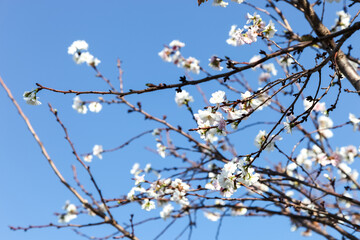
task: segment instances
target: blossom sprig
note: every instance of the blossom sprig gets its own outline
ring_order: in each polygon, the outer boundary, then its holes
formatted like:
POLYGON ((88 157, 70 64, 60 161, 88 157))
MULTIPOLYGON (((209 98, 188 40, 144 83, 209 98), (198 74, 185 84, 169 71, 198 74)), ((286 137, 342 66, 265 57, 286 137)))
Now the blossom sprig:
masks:
POLYGON ((95 68, 101 61, 97 58, 95 57, 87 51, 88 49, 88 44, 86 41, 82 40, 76 40, 78 41, 74 41, 68 48, 68 53, 69 55, 73 55, 73 60, 78 64, 86 63, 90 66, 94 67, 95 68))
POLYGON ((66 201, 66 203, 64 207, 63 208, 66 212, 67 213, 60 214, 59 217, 58 222, 61 223, 67 223, 76 218, 77 218, 78 213, 77 211, 77 207, 73 204, 72 204, 68 201, 66 201))
MULTIPOLYGON (((172 201, 182 206, 186 206, 190 203, 188 198, 186 197, 187 193, 190 189, 191 186, 179 179, 172 180, 168 178, 169 179, 159 179, 151 183, 150 182, 150 187, 146 190, 143 188, 137 186, 131 189, 129 193, 127 198, 132 201, 136 199, 135 192, 138 191, 145 196, 152 199, 158 200, 160 205, 163 200, 172 201)), ((145 200, 144 210, 146 205, 151 211, 153 205, 145 200), (151 205, 152 206, 147 206, 147 205, 151 205)), ((170 209, 167 210, 170 211, 170 209)))
POLYGON ((270 20, 268 24, 266 24, 259 15, 255 13, 252 15, 248 13, 247 16, 248 19, 246 24, 252 24, 250 25, 244 25, 244 29, 237 28, 237 25, 232 25, 229 33, 229 37, 226 41, 229 45, 236 46, 240 46, 246 44, 250 44, 257 41, 257 36, 262 36, 268 38, 272 38, 276 31, 274 23, 270 20))
POLYGON ((212 180, 204 186, 208 189, 220 191, 220 194, 225 197, 231 197, 237 190, 241 185, 250 186, 254 184, 259 180, 260 176, 258 173, 255 173, 253 168, 249 166, 251 159, 247 158, 240 159, 234 158, 233 160, 225 164, 220 173, 212 176, 212 180))
POLYGON ((187 71, 192 72, 196 74, 200 74, 200 64, 199 66, 200 61, 193 57, 184 58, 181 54, 180 50, 185 46, 185 43, 183 43, 177 40, 173 40, 169 45, 170 46, 164 46, 163 50, 158 53, 158 54, 164 61, 168 62, 172 62, 179 67, 183 68, 187 71))
POLYGON ((260 130, 256 137, 255 136, 254 145, 260 149, 264 146, 266 145, 265 150, 269 151, 273 151, 275 148, 275 142, 283 139, 281 138, 283 137, 272 135, 273 136, 268 136, 265 130, 260 130))
POLYGON ((250 114, 256 110, 261 110, 265 107, 271 104, 268 95, 259 88, 257 95, 253 95, 248 91, 241 94, 243 100, 240 100, 233 102, 227 100, 225 92, 221 91, 217 91, 213 93, 209 101, 213 104, 217 105, 213 107, 209 107, 205 110, 199 110, 197 114, 194 114, 194 117, 198 124, 198 128, 194 129, 189 129, 192 131, 196 130, 200 135, 201 138, 207 141, 214 142, 218 140, 218 136, 226 136, 226 125, 231 124, 232 129, 237 129, 237 128, 241 120, 246 120, 250 114), (225 118, 219 110, 221 110, 227 114, 227 118, 225 118))
POLYGON ((99 102, 91 101, 87 108, 86 102, 81 100, 79 96, 75 96, 73 100, 72 108, 78 112, 78 113, 82 114, 86 114, 88 110, 88 108, 91 112, 98 113, 102 110, 102 104, 99 102))
POLYGON ((29 91, 25 91, 23 94, 23 98, 26 102, 27 104, 37 106, 37 105, 41 105, 41 103, 38 99, 40 98, 35 95, 39 92, 40 89, 34 89, 36 90, 29 91))

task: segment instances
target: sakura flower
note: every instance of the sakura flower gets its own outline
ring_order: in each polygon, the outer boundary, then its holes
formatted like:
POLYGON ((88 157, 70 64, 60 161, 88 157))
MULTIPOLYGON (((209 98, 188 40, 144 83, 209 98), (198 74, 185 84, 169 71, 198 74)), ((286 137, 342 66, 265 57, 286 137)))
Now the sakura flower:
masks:
POLYGON ((172 55, 172 50, 170 48, 166 47, 164 47, 164 49, 157 54, 161 57, 159 58, 163 59, 166 62, 171 62, 172 60, 171 53, 172 55))
POLYGON ((144 169, 144 170, 147 174, 152 168, 151 169, 151 164, 150 163, 146 164, 146 165, 144 169))
POLYGON ((209 103, 215 104, 219 104, 225 102, 226 98, 225 93, 224 91, 220 91, 219 89, 219 91, 212 93, 212 96, 209 101, 211 102, 209 103))
POLYGON ((277 30, 276 31, 275 26, 273 22, 271 21, 273 20, 270 20, 268 25, 267 25, 263 31, 263 32, 265 36, 265 37, 272 38, 277 30))
POLYGON ((333 135, 332 131, 328 128, 332 128, 333 126, 333 121, 328 117, 324 116, 320 116, 318 119, 319 129, 319 134, 315 137, 318 139, 322 137, 327 138, 331 138, 333 135))
POLYGON ((262 66, 265 71, 272 74, 274 76, 278 75, 277 74, 277 71, 274 64, 273 63, 269 63, 267 64, 263 64, 262 66))
POLYGON ((196 59, 192 57, 190 57, 188 58, 182 62, 182 66, 185 70, 190 71, 191 71, 196 74, 199 74, 200 72, 199 60, 196 59))
POLYGON ((220 71, 224 68, 221 66, 220 67, 221 61, 221 59, 216 56, 212 56, 209 60, 210 61, 209 66, 213 69, 219 71, 220 71))
POLYGON ((220 219, 221 215, 220 213, 216 212, 212 212, 206 211, 205 213, 204 211, 204 216, 211 221, 218 221, 220 219))
POLYGON ((37 90, 32 90, 34 91, 25 91, 23 95, 23 99, 25 100, 27 104, 32 105, 40 105, 41 103, 41 102, 37 100, 40 99, 36 96, 37 90))
POLYGON ((228 2, 224 2, 223 0, 214 0, 212 5, 215 6, 226 7, 228 4, 228 2))
POLYGON ((256 12, 252 15, 248 13, 247 14, 247 19, 248 19, 246 23, 247 24, 251 23, 252 21, 253 25, 255 25, 262 21, 261 17, 259 16, 261 15, 256 14, 256 12))
POLYGON ((281 57, 279 62, 280 66, 282 66, 284 68, 291 66, 291 64, 295 61, 292 58, 286 55, 281 57))
POLYGON ((93 148, 93 155, 99 157, 97 158, 102 159, 102 157, 101 153, 103 152, 103 148, 102 145, 95 145, 93 148))
POLYGON ((92 112, 93 112, 97 113, 101 111, 102 107, 102 105, 98 102, 91 102, 88 107, 90 108, 88 109, 92 112))
POLYGON ((341 30, 346 28, 350 25, 350 21, 351 17, 350 14, 344 12, 344 10, 343 10, 336 12, 337 17, 338 15, 338 19, 335 20, 335 26, 332 27, 336 29, 334 30, 341 30))
POLYGON ((343 160, 350 164, 354 162, 354 158, 357 156, 358 152, 356 147, 352 145, 345 147, 341 147, 340 150, 340 154, 343 160))
POLYGON ((246 0, 230 0, 232 1, 240 4, 246 0))
POLYGON ((218 210, 223 211, 225 210, 225 208, 221 206, 224 206, 225 205, 225 201, 221 200, 222 199, 218 199, 216 200, 215 201, 215 205, 219 207, 216 207, 218 210))
POLYGON ((141 172, 140 165, 139 163, 135 163, 130 171, 131 174, 136 175, 137 175, 141 172))
POLYGON ((160 213, 160 217, 165 220, 170 217, 172 212, 174 208, 171 204, 166 204, 163 208, 163 209, 160 213))
POLYGON ((74 60, 77 64, 86 63, 90 66, 95 67, 101 62, 98 58, 96 58, 91 54, 88 52, 84 52, 82 53, 78 53, 74 54, 74 60))
POLYGON ((349 119, 351 123, 352 123, 354 128, 353 129, 355 132, 358 128, 359 130, 359 127, 360 119, 356 118, 354 114, 350 113, 349 114, 349 119))
POLYGON ((243 29, 236 29, 237 25, 232 25, 230 30, 229 33, 230 38, 225 41, 230 45, 235 46, 239 46, 248 43, 248 44, 251 43, 250 39, 249 39, 242 33, 243 29))
POLYGON ((237 203, 237 205, 236 203, 232 209, 231 207, 231 215, 234 216, 238 216, 245 215, 247 211, 247 208, 244 208, 242 203, 237 203))
POLYGON ((72 108, 78 112, 78 113, 85 114, 87 113, 87 108, 84 102, 82 101, 81 100, 79 96, 76 96, 75 98, 74 96, 72 108))
POLYGON ((71 46, 68 47, 68 54, 73 55, 77 52, 85 50, 85 52, 88 48, 88 45, 86 41, 82 40, 76 40, 78 41, 74 41, 71 45, 71 46))
POLYGON ((69 201, 66 201, 66 203, 64 207, 62 208, 67 212, 64 214, 59 215, 58 223, 67 223, 76 218, 77 218, 77 209, 75 205, 70 203, 69 201))
MULTIPOLYGON (((265 130, 260 130, 255 139, 254 144, 259 148, 261 148, 265 144, 266 137, 267 135, 265 130)), ((278 140, 282 140, 282 138, 278 136, 276 137, 275 138, 273 134, 271 137, 268 137, 268 141, 270 141, 265 148, 265 150, 269 151, 273 151, 275 148, 275 141, 278 140)))
POLYGON ((165 149, 166 151, 166 146, 162 145, 161 143, 157 143, 157 151, 159 155, 163 158, 165 158, 166 154, 165 149))
MULTIPOLYGON (((223 107, 222 109, 228 114, 227 117, 228 120, 235 120, 239 119, 246 120, 247 118, 245 117, 248 112, 248 111, 242 109, 238 110, 234 108, 232 108, 226 107, 228 108, 223 107)), ((231 127, 234 129, 237 129, 239 122, 235 121, 231 123, 231 127)))
POLYGON ((174 49, 172 50, 177 50, 185 46, 185 43, 181 42, 178 40, 173 40, 174 41, 170 42, 169 46, 172 48, 174 49))
POLYGON ((156 204, 152 201, 149 201, 149 199, 145 199, 143 202, 142 206, 140 207, 143 209, 147 211, 151 211, 151 210, 156 208, 155 205, 156 204))
POLYGON ((266 72, 262 72, 259 77, 258 80, 259 85, 263 82, 267 82, 271 77, 270 73, 266 72))
POLYGON ((193 102, 194 100, 193 98, 187 91, 183 90, 180 92, 176 92, 175 99, 175 101, 179 107, 183 105, 189 104, 187 103, 189 102, 193 102))
POLYGON ((142 176, 138 175, 135 175, 134 179, 135 177, 135 185, 139 185, 140 183, 145 182, 144 176, 146 175, 140 175, 142 176))
POLYGON ((354 180, 358 180, 357 179, 359 175, 358 171, 355 168, 354 170, 349 167, 346 163, 342 162, 337 166, 339 170, 338 171, 338 172, 342 179, 346 179, 348 178, 347 175, 354 179, 354 180))
POLYGON ((84 161, 87 162, 92 162, 93 156, 94 155, 89 154, 85 156, 84 157, 84 161))
POLYGON ((86 62, 89 66, 96 67, 101 61, 93 56, 93 55, 86 51, 88 48, 88 44, 83 40, 76 40, 78 41, 74 41, 70 47, 68 49, 68 54, 73 55, 73 57, 74 61, 78 64, 82 64, 82 63, 86 62))
POLYGON ((217 136, 215 135, 226 135, 224 119, 221 113, 215 111, 210 107, 206 109, 208 110, 200 110, 199 109, 198 114, 194 114, 194 116, 200 129, 200 130, 196 131, 199 133, 201 138, 211 142, 217 141, 217 136))

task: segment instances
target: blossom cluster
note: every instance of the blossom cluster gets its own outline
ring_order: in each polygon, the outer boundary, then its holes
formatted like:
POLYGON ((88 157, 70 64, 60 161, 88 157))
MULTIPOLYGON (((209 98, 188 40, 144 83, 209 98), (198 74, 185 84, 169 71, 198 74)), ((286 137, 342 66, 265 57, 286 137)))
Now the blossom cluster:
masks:
MULTIPOLYGON (((255 96, 248 91, 241 94, 242 102, 231 105, 227 104, 228 105, 221 106, 221 104, 229 103, 226 97, 225 92, 220 90, 213 93, 211 99, 210 97, 209 103, 217 105, 214 107, 209 107, 205 110, 198 110, 198 113, 194 114, 196 120, 198 125, 198 132, 201 138, 207 141, 213 142, 218 140, 218 136, 226 136, 226 126, 227 122, 231 123, 231 128, 236 129, 240 121, 242 120, 246 120, 248 115, 252 112, 256 110, 261 110, 267 106, 271 103, 268 96, 265 92, 263 93, 259 93, 255 96), (227 114, 227 118, 226 120, 219 110, 221 110, 227 114)), ((258 90, 261 92, 261 89, 258 90)))
POLYGON ((67 223, 76 218, 77 218, 78 211, 77 213, 77 207, 73 204, 72 204, 68 201, 66 201, 66 203, 64 207, 62 208, 67 212, 63 214, 60 214, 59 217, 58 222, 61 223, 67 223))
POLYGON ((85 156, 84 157, 84 161, 89 162, 91 162, 93 158, 93 156, 95 156, 99 158, 100 159, 102 159, 102 157, 101 153, 104 151, 102 145, 94 145, 92 154, 88 154, 85 156))
POLYGON ((78 64, 86 63, 90 66, 95 67, 101 62, 98 58, 95 57, 87 51, 88 49, 88 44, 86 41, 82 40, 76 40, 78 41, 74 41, 68 48, 68 53, 69 55, 73 55, 73 60, 78 64))
MULTIPOLYGON (((214 0, 212 5, 214 6, 227 7, 227 6, 229 3, 225 1, 221 0, 214 0)), ((232 1, 240 4, 245 1, 243 0, 231 0, 232 1)))
POLYGON ((247 13, 247 20, 246 24, 251 24, 249 25, 244 25, 244 29, 237 28, 237 25, 232 25, 229 34, 229 38, 226 42, 230 45, 235 46, 240 46, 246 44, 250 44, 257 41, 257 36, 263 36, 267 38, 272 38, 276 31, 274 23, 270 20, 268 24, 265 23, 258 14, 254 13, 253 15, 247 13))
POLYGON ((186 45, 185 44, 177 40, 173 40, 169 45, 170 46, 164 46, 164 49, 157 54, 165 61, 168 62, 172 62, 179 67, 181 67, 188 71, 192 72, 199 75, 200 71, 199 60, 195 59, 197 58, 191 57, 185 58, 181 55, 180 50, 182 48, 186 45))
POLYGON ((241 185, 250 186, 257 182, 261 176, 257 173, 254 173, 254 169, 249 166, 250 158, 245 158, 241 159, 235 158, 233 160, 225 164, 222 169, 220 174, 215 174, 212 172, 209 173, 209 177, 212 178, 210 182, 206 184, 205 188, 211 190, 215 190, 220 191, 220 194, 225 197, 231 197, 241 185))
MULTIPOLYGON (((144 180, 146 174, 140 175, 142 173, 148 173, 151 169, 151 165, 147 164, 144 170, 140 168, 140 164, 136 163, 131 170, 130 173, 134 175, 135 182, 135 186, 131 189, 127 196, 127 200, 133 201, 137 199, 136 193, 138 192, 142 194, 147 197, 142 203, 142 209, 149 211, 156 208, 155 203, 152 199, 157 200, 158 205, 163 207, 163 209, 160 213, 160 216, 164 219, 168 218, 171 214, 174 208, 168 201, 172 201, 182 206, 186 206, 189 205, 189 200, 186 196, 187 191, 191 188, 189 185, 185 183, 180 179, 171 180, 170 178, 166 179, 159 179, 151 183, 144 180), (141 185, 146 182, 150 184, 147 190, 141 185)), ((160 178, 160 175, 157 176, 160 178)))
POLYGON ((85 114, 87 113, 88 109, 92 112, 98 113, 99 112, 102 110, 102 106, 101 103, 97 102, 94 101, 90 103, 87 107, 85 102, 81 100, 79 96, 76 96, 75 98, 74 96, 72 108, 78 112, 78 113, 85 114))

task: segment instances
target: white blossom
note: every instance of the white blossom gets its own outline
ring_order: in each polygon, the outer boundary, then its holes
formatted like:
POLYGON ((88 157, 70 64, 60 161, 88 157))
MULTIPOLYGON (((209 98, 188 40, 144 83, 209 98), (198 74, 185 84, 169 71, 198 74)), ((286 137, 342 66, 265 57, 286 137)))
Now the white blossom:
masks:
POLYGON ((161 143, 157 143, 157 151, 159 155, 163 158, 165 158, 166 154, 165 149, 166 151, 166 146, 162 145, 161 143))
POLYGON ((140 165, 139 163, 135 163, 130 171, 131 174, 136 175, 137 175, 141 172, 140 165))
POLYGON ((172 212, 174 208, 171 204, 166 204, 163 208, 163 209, 160 213, 160 217, 165 220, 170 217, 172 212))
POLYGON ((280 66, 284 67, 282 68, 290 67, 294 62, 293 58, 290 57, 286 55, 284 56, 282 56, 279 61, 280 66))
POLYGON ((62 208, 67 212, 64 214, 59 215, 58 223, 67 223, 76 218, 77 218, 77 209, 75 205, 70 203, 69 201, 66 201, 66 203, 64 207, 62 208))
POLYGON ((82 102, 79 96, 76 96, 75 98, 74 96, 72 108, 78 112, 78 113, 85 114, 87 113, 87 107, 83 101, 82 102))
POLYGON ((356 147, 352 145, 350 145, 346 147, 341 147, 340 150, 340 154, 343 160, 350 164, 354 162, 354 158, 357 156, 358 152, 356 147))
POLYGON ((220 219, 221 215, 221 214, 217 212, 212 212, 206 211, 205 210, 204 215, 208 220, 213 221, 218 221, 220 219))
POLYGON ((273 63, 269 63, 267 64, 263 64, 262 66, 265 71, 272 74, 274 76, 278 75, 277 74, 277 71, 274 64, 273 63))
POLYGON ((266 37, 271 38, 272 38, 277 30, 276 31, 275 26, 273 22, 271 21, 273 20, 270 20, 268 25, 267 25, 263 31, 263 33, 264 33, 266 37))
POLYGON ((199 60, 196 59, 192 57, 189 57, 182 62, 182 66, 185 70, 190 71, 191 71, 196 74, 199 74, 200 72, 199 60))
POLYGON ((101 111, 102 107, 102 105, 98 102, 91 102, 88 107, 90 108, 88 109, 92 112, 93 112, 97 113, 101 111))
POLYGON ((170 42, 169 46, 176 50, 180 48, 185 47, 185 43, 182 42, 178 40, 172 40, 174 41, 170 42))
POLYGON ((212 5, 214 6, 227 7, 228 4, 229 3, 222 0, 214 0, 212 5))
MULTIPOLYGON (((265 142, 267 135, 265 130, 260 130, 255 139, 254 143, 256 147, 261 148, 265 143, 265 142)), ((272 137, 269 136, 267 142, 268 140, 268 143, 266 147, 265 146, 265 150, 269 151, 273 151, 275 148, 275 141, 280 140, 282 140, 282 138, 278 136, 274 137, 274 135, 270 136, 272 137)))
POLYGON ((226 100, 226 98, 225 93, 226 92, 218 90, 220 91, 217 91, 213 93, 212 92, 212 96, 209 101, 211 102, 209 103, 215 104, 219 104, 225 102, 226 100))
POLYGON ((145 199, 143 202, 142 206, 140 207, 143 209, 147 211, 151 211, 151 210, 156 208, 155 205, 156 204, 152 201, 149 201, 149 199, 145 199))
POLYGON ((335 20, 335 26, 332 27, 336 29, 334 30, 341 30, 346 28, 350 25, 351 15, 347 13, 343 12, 345 11, 343 10, 336 12, 336 14, 338 17, 339 18, 335 20))
POLYGON ((68 54, 73 55, 77 52, 80 51, 86 51, 88 49, 88 45, 86 41, 82 40, 76 40, 78 41, 74 41, 71 45, 71 46, 68 47, 68 54))
POLYGON ((360 119, 356 118, 354 114, 350 113, 349 114, 349 119, 350 121, 353 125, 353 129, 355 132, 358 128, 359 130, 359 127, 360 119))
POLYGON ((245 215, 247 212, 247 208, 244 208, 242 203, 237 203, 237 205, 236 203, 232 209, 231 207, 231 215, 234 216, 238 216, 245 215))
POLYGON ((89 154, 85 156, 84 157, 84 161, 87 162, 92 162, 93 156, 94 155, 89 154))
POLYGON ((179 106, 185 105, 189 102, 193 102, 194 100, 192 96, 185 90, 180 91, 182 92, 176 92, 175 99, 176 104, 179 106))
POLYGON ((33 91, 25 91, 23 95, 23 99, 25 100, 27 104, 32 105, 40 105, 41 103, 42 102, 38 101, 39 97, 36 96, 37 91, 35 90, 33 91))
POLYGON ((328 128, 332 128, 333 126, 333 122, 330 118, 323 115, 318 118, 319 130, 319 134, 315 137, 318 139, 322 137, 327 138, 331 138, 333 135, 332 131, 328 128))
POLYGON ((93 155, 99 157, 97 158, 102 159, 102 157, 101 153, 103 152, 103 148, 102 145, 94 145, 93 150, 93 155))

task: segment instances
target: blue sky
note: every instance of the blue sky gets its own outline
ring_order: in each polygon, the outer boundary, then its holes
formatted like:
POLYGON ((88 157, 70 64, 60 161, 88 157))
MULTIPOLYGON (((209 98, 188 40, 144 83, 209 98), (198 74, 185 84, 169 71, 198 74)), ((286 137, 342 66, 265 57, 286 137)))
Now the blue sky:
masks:
MULTIPOLYGON (((183 41, 186 45, 182 52, 185 57, 192 56, 200 60, 200 64, 213 73, 207 66, 208 60, 212 55, 229 56, 239 61, 247 61, 265 45, 260 42, 252 45, 235 48, 225 43, 231 24, 245 25, 245 13, 255 11, 244 5, 231 4, 227 9, 213 7, 208 3, 199 8, 195 0, 171 1, 93 1, 24 1, 1 0, 0 8, 0 73, 29 118, 53 159, 68 180, 72 181, 71 165, 76 163, 62 131, 47 107, 48 101, 59 111, 59 115, 68 129, 72 140, 80 153, 90 152, 94 144, 101 144, 106 149, 116 147, 139 133, 162 126, 144 119, 138 114, 127 114, 127 109, 121 105, 105 106, 99 114, 91 113, 80 115, 71 108, 73 95, 62 95, 43 91, 38 95, 43 104, 37 107, 27 105, 22 99, 23 92, 34 89, 36 82, 58 89, 89 90, 108 91, 106 84, 96 77, 94 71, 86 65, 76 65, 67 53, 67 48, 74 40, 86 40, 89 44, 89 51, 101 60, 99 70, 117 86, 117 74, 116 61, 119 57, 123 62, 125 89, 143 89, 146 83, 176 83, 184 71, 171 64, 163 62, 157 55, 164 45, 175 39, 183 41)), ((0 89, 0 108, 6 110, 0 120, 0 158, 2 162, 0 169, 0 178, 2 194, 0 201, 0 232, 3 239, 13 240, 34 239, 40 240, 83 239, 70 230, 44 229, 25 232, 9 230, 8 225, 17 226, 40 225, 58 221, 53 212, 60 212, 66 200, 76 203, 74 197, 55 177, 25 125, 4 93, 0 89)), ((91 168, 106 197, 118 197, 127 193, 133 184, 129 170, 134 163, 138 162, 143 166, 149 162, 156 166, 172 165, 175 159, 163 159, 146 148, 155 149, 156 143, 153 136, 147 135, 121 151, 105 154, 103 160, 94 158, 91 168)), ((289 220, 282 218, 242 218, 224 218, 220 239, 236 236, 240 238, 269 239, 301 239, 299 232, 291 234, 289 220)), ((195 127, 184 108, 178 108, 173 100, 175 90, 167 90, 139 96, 128 96, 128 100, 134 103, 141 100, 144 109, 157 116, 168 115, 168 120, 175 125, 182 124, 186 129, 195 127)), ((214 239, 218 224, 206 220, 199 211, 197 228, 194 232, 193 239, 214 239)), ((359 101, 357 96, 350 95, 342 97, 333 121, 346 122, 349 110, 359 117, 360 111, 348 102, 359 101)), ((148 213, 140 210, 140 205, 134 204, 129 208, 114 210, 121 222, 128 222, 130 213, 134 212, 137 220, 152 216, 158 216, 158 210, 148 213)), ((158 221, 138 228, 139 237, 152 240, 169 222, 158 221)), ((359 145, 358 137, 347 127, 348 134, 338 131, 333 143, 342 146, 348 144, 359 145)), ((309 33, 309 26, 298 20, 300 16, 287 9, 289 21, 299 34, 309 33)), ((252 144, 256 129, 236 138, 236 146, 240 149, 255 148, 252 144)), ((173 239, 185 227, 183 219, 178 221, 162 239, 173 239)), ((205 106, 195 87, 185 87, 195 98, 194 111, 205 106)), ((325 16, 325 22, 331 27, 335 14, 334 9, 341 10, 341 4, 333 4, 325 16)), ((84 229, 86 233, 101 237, 104 232, 113 233, 111 228, 84 229)), ((220 88, 212 81, 201 86, 208 98, 213 91, 220 88)), ((76 219, 73 223, 81 223, 95 220, 85 217, 76 219)), ((87 176, 79 170, 79 177, 89 185, 87 176)), ((97 96, 81 96, 84 101, 96 100, 97 96)), ((205 76, 190 75, 196 79, 205 76)), ((345 88, 352 88, 345 82, 345 88)), ((257 76, 249 72, 250 77, 257 76)), ((174 136, 176 140, 184 140, 174 136)), ((359 37, 358 32, 353 38, 359 37)), ((268 22, 268 17, 262 16, 268 22)), ((264 118, 264 114, 257 117, 264 118)))

